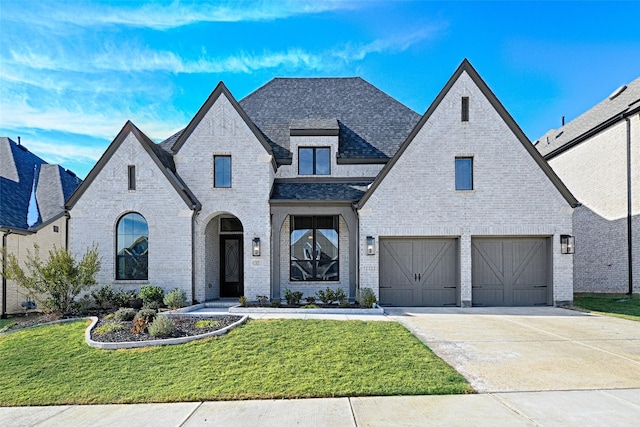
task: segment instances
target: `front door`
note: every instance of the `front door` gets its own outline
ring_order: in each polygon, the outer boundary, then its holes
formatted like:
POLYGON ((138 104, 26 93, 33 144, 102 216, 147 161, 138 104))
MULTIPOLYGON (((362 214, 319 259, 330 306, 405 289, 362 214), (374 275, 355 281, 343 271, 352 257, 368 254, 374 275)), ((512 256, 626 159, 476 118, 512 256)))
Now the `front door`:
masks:
POLYGON ((243 295, 243 235, 220 235, 220 242, 221 253, 220 264, 221 281, 220 297, 239 297, 243 295))

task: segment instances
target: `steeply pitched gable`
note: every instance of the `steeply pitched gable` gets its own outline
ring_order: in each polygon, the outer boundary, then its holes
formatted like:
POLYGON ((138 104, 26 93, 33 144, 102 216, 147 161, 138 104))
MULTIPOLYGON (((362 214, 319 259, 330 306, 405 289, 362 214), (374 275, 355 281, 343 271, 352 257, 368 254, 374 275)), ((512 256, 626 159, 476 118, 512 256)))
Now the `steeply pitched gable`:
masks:
POLYGON ((395 155, 385 166, 358 204, 360 208, 364 206, 368 200, 395 165, 441 103, 453 86, 464 72, 468 75, 500 117, 540 168, 572 207, 576 207, 579 203, 546 162, 531 143, 512 117, 489 88, 466 58, 457 69, 403 143, 395 155))
POLYGON ((175 167, 172 156, 152 141, 129 120, 122 129, 90 172, 85 180, 69 199, 66 208, 70 210, 100 173, 128 136, 132 134, 149 155, 158 168, 171 184, 190 209, 200 209, 200 203, 195 196, 180 179, 176 174, 175 167))
POLYGON ((173 154, 177 153, 185 143, 204 117, 221 95, 224 95, 264 148, 266 152, 272 156, 272 162, 274 170, 277 168, 273 154, 273 150, 260 131, 247 115, 246 113, 227 88, 222 81, 220 82, 194 117, 185 129, 175 134, 160 145, 166 148, 172 142, 170 149, 173 154))

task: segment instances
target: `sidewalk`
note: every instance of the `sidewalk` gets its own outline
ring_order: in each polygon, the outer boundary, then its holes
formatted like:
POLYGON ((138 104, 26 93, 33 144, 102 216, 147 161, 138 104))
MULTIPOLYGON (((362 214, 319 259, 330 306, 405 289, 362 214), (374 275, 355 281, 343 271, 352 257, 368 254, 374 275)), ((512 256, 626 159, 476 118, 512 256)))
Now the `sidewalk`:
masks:
POLYGON ((157 404, 33 407, 0 407, 0 424, 7 427, 30 426, 66 427, 71 426, 156 426, 160 427, 197 426, 259 426, 263 427, 274 426, 416 426, 435 425, 458 426, 595 426, 599 425, 616 426, 636 425, 640 417, 640 389, 621 390, 562 391, 498 393, 467 395, 367 397, 319 399, 201 402, 157 404))

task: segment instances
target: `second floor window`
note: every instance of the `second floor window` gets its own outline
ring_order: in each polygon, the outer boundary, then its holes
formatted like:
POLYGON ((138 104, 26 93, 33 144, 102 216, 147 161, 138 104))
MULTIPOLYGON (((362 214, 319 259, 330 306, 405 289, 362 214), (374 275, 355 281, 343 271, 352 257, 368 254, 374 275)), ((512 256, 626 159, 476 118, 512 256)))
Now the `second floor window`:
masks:
POLYGON ((330 157, 331 149, 328 147, 300 147, 298 159, 299 167, 299 175, 330 175, 330 157))
POLYGON ((231 188, 231 156, 219 156, 217 154, 214 158, 214 188, 231 188))

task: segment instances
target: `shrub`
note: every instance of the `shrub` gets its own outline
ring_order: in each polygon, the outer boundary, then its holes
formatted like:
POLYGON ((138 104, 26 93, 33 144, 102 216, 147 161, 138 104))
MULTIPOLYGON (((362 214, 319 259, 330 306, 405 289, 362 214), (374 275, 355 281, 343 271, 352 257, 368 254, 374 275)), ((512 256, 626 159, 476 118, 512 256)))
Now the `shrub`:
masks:
POLYGON ((138 297, 143 299, 145 307, 155 301, 158 305, 162 304, 164 296, 164 290, 158 286, 146 285, 141 287, 139 292, 138 297))
POLYGON ((118 303, 117 295, 111 285, 106 285, 91 293, 91 294, 97 306, 105 310, 112 308, 118 303))
POLYGON ((165 315, 158 315, 152 323, 148 327, 148 331, 151 336, 155 337, 159 337, 168 336, 172 334, 176 328, 175 321, 171 319, 165 315))
POLYGON ((362 306, 366 308, 370 308, 378 301, 374 292, 371 288, 365 287, 366 288, 361 288, 357 290, 356 295, 356 299, 358 303, 362 306))
POLYGON ((72 305, 71 312, 76 315, 86 315, 91 307, 93 303, 92 298, 87 295, 85 295, 77 301, 73 301, 72 305))
POLYGON ((219 326, 221 322, 217 321, 208 319, 204 319, 196 322, 195 325, 196 328, 214 328, 219 326))
POLYGON ((125 291, 124 289, 120 289, 116 295, 115 298, 116 304, 114 304, 118 307, 128 307, 129 303, 129 299, 130 300, 137 297, 135 291, 131 290, 125 291))
POLYGON ((244 296, 240 296, 239 299, 239 304, 243 307, 247 307, 248 305, 248 301, 246 297, 244 296))
POLYGON ((164 298, 164 304, 168 307, 174 309, 181 308, 187 306, 187 302, 186 295, 184 291, 177 288, 167 294, 164 298))
POLYGON ((316 300, 315 296, 309 296, 305 298, 306 302, 311 305, 311 304, 315 304, 316 300))
POLYGON ((98 335, 104 335, 108 333, 114 332, 126 329, 127 328, 123 325, 119 323, 108 323, 104 325, 99 327, 95 330, 98 335))
POLYGON ((281 306, 281 301, 277 300, 272 300, 270 304, 272 308, 273 307, 276 308, 281 306))
POLYGON ((301 299, 303 295, 303 292, 297 291, 292 291, 287 288, 285 291, 284 295, 288 305, 299 305, 301 299))
POLYGON ((334 291, 334 296, 335 300, 339 302, 341 304, 348 299, 342 288, 339 288, 334 291))
POLYGON ((257 295, 256 298, 259 306, 264 307, 262 306, 266 306, 269 301, 269 296, 257 295))
POLYGON ((79 262, 74 259, 70 251, 55 246, 50 250, 48 259, 44 262, 40 257, 37 243, 34 247, 34 253, 28 253, 24 270, 19 264, 14 254, 8 254, 5 259, 7 263, 3 273, 6 278, 13 281, 19 286, 27 290, 40 305, 49 311, 65 314, 73 313, 73 306, 75 298, 83 291, 87 291, 97 283, 95 277, 100 268, 100 262, 96 244, 87 249, 83 257, 79 262))
POLYGON ((140 309, 136 314, 133 320, 134 321, 134 325, 131 330, 133 333, 138 334, 144 331, 154 319, 156 315, 156 311, 152 309, 140 309))
POLYGON ((301 308, 309 309, 313 309, 318 308, 315 304, 309 304, 304 306, 301 308))
POLYGON ((123 308, 125 307, 118 309, 114 314, 114 318, 120 321, 132 321, 136 315, 136 311, 134 309, 130 308, 123 308))
POLYGON ((349 302, 346 298, 339 301, 339 305, 341 308, 345 308, 350 307, 350 303, 349 302))
POLYGON ((151 301, 142 300, 144 301, 143 306, 143 308, 147 308, 152 309, 157 311, 160 307, 160 303, 159 302, 153 300, 151 301))
POLYGON ((333 290, 328 287, 324 291, 322 290, 317 291, 316 294, 322 303, 327 304, 331 304, 335 301, 334 292, 333 290))

